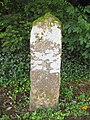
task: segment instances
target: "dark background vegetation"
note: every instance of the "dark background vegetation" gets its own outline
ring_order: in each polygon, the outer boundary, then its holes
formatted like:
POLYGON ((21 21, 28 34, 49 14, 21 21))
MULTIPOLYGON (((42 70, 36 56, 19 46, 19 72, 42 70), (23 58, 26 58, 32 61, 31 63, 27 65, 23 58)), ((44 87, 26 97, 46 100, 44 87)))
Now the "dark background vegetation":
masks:
MULTIPOLYGON (((26 100, 29 101, 29 96, 30 86, 29 75, 30 69, 29 71, 30 65, 30 46, 29 48, 30 42, 29 44, 30 38, 30 33, 32 26, 33 21, 45 14, 45 13, 50 12, 54 15, 59 18, 62 23, 62 28, 63 26, 62 33, 62 43, 63 47, 62 54, 62 79, 65 83, 65 84, 72 79, 89 79, 90 77, 90 71, 89 73, 90 67, 90 15, 90 0, 38 0, 0 0, 0 63, 1 61, 0 70, 0 87, 2 92, 5 87, 5 90, 9 91, 8 94, 12 94, 13 97, 16 102, 15 104, 18 106, 17 102, 18 96, 17 98, 17 93, 21 94, 22 92, 26 100), (8 90, 7 87, 15 89, 11 91, 11 89, 8 90), (74 65, 79 64, 76 66, 74 65)), ((62 87, 61 89, 65 92, 62 92, 62 99, 64 97, 63 96, 70 97, 68 94, 72 94, 72 89, 68 87, 65 91, 62 87)), ((1 99, 1 104, 4 104, 1 99)), ((64 87, 64 85, 62 82, 62 86, 64 87)), ((4 92, 6 96, 7 92, 4 92)), ((3 112, 0 113, 4 114, 3 112)))
POLYGON ((78 62, 87 64, 89 67, 90 53, 90 7, 89 3, 90 3, 88 0, 83 0, 83 7, 82 5, 82 1, 80 0, 53 0, 47 0, 49 1, 41 0, 1 0, 0 3, 0 49, 1 55, 0 53, 1 61, 1 77, 6 77, 7 79, 11 78, 14 74, 16 74, 16 78, 19 77, 23 77, 26 73, 29 77, 29 62, 30 56, 29 49, 30 33, 32 26, 32 22, 38 18, 39 17, 43 15, 47 12, 51 12, 54 15, 59 18, 62 23, 63 28, 62 30, 62 34, 63 38, 62 39, 63 49, 63 53, 62 58, 66 59, 70 59, 73 61, 78 61, 78 62), (75 5, 78 4, 77 6, 75 5))

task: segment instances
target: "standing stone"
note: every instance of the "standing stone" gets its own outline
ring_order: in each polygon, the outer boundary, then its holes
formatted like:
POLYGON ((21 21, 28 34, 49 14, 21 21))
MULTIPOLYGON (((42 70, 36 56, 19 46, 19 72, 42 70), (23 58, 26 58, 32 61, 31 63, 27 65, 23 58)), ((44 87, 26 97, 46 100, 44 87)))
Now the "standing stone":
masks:
POLYGON ((49 13, 47 13, 42 17, 33 22, 33 26, 31 32, 30 44, 31 60, 30 78, 31 82, 30 100, 30 111, 32 111, 38 108, 55 107, 58 103, 59 96, 60 80, 60 73, 61 55, 61 24, 58 19, 49 13))

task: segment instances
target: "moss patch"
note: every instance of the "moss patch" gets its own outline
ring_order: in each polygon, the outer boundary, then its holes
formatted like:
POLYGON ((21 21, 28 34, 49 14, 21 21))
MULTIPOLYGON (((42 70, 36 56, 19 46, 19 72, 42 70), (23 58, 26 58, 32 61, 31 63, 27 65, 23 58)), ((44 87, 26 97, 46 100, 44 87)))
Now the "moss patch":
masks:
POLYGON ((54 24, 52 23, 57 23, 61 29, 62 27, 60 20, 49 12, 47 13, 43 16, 37 19, 33 22, 33 26, 34 26, 38 23, 40 22, 44 24, 46 19, 51 18, 51 20, 52 21, 48 22, 48 26, 52 26, 54 24))

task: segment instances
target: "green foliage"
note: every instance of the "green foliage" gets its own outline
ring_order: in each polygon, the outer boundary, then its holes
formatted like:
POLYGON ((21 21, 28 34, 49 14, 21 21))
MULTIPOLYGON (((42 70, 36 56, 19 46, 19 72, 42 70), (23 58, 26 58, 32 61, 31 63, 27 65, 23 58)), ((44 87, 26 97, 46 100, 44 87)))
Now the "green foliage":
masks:
MULTIPOLYGON (((86 66, 79 65, 79 63, 75 63, 67 60, 63 60, 62 63, 61 73, 62 77, 61 83, 59 104, 53 109, 49 108, 45 109, 38 109, 38 110, 31 113, 29 113, 28 109, 29 105, 29 101, 30 85, 29 75, 27 73, 29 72, 24 73, 24 69, 20 66, 16 66, 18 67, 18 70, 17 71, 15 69, 15 74, 17 75, 12 74, 10 78, 10 75, 8 78, 10 79, 7 79, 7 74, 4 79, 4 76, 0 82, 0 85, 4 87, 5 88, 1 88, 1 92, 2 94, 2 90, 5 89, 4 91, 5 96, 3 105, 5 105, 5 109, 4 107, 1 113, 1 118, 2 120, 7 119, 17 119, 24 120, 22 119, 39 120, 47 120, 45 119, 52 120, 68 120, 67 117, 74 116, 72 117, 77 117, 77 120, 79 116, 85 116, 86 114, 87 118, 89 115, 88 111, 81 108, 84 106, 89 106, 90 95, 87 93, 90 93, 90 92, 86 93, 85 92, 81 93, 80 90, 81 89, 77 86, 81 83, 85 84, 85 80, 87 84, 88 82, 88 88, 90 85, 90 81, 89 83, 90 77, 90 69, 86 66), (14 104, 13 105, 11 111, 12 114, 9 114, 10 110, 7 109, 10 108, 6 105, 9 104, 8 99, 9 101, 11 97, 10 105, 14 104), (19 69, 21 71, 19 76, 18 71, 19 69), (77 94, 75 93, 76 91, 77 93, 77 94), (74 89, 75 86, 75 91, 74 89), (78 89, 79 91, 76 90, 78 89), (8 97, 9 95, 9 99, 8 97), (10 89, 11 88, 13 89, 10 89)), ((7 64, 9 62, 8 60, 7 64)), ((88 89, 87 87, 86 89, 88 89)), ((86 119, 88 120, 90 119, 86 119)))
POLYGON ((2 119, 1 117, 0 120, 10 120, 9 116, 7 115, 2 115, 2 119))
POLYGON ((78 101, 79 100, 82 101, 84 101, 86 97, 85 94, 86 93, 83 93, 77 96, 78 101))
POLYGON ((8 14, 19 12, 21 12, 23 10, 23 6, 28 2, 30 1, 28 0, 1 0, 0 3, 0 7, 1 11, 0 12, 0 16, 2 16, 8 14))
POLYGON ((68 87, 64 88, 63 95, 67 100, 71 100, 73 96, 73 89, 71 87, 70 85, 70 88, 66 88, 68 87))
POLYGON ((74 54, 74 58, 76 55, 76 58, 83 59, 90 59, 90 49, 89 51, 90 45, 90 33, 89 35, 90 28, 90 24, 88 20, 88 13, 85 12, 85 9, 89 9, 88 10, 90 9, 88 6, 84 8, 73 8, 72 6, 68 6, 66 10, 68 15, 69 16, 71 16, 68 19, 68 23, 66 20, 65 25, 65 30, 63 32, 63 42, 66 44, 67 48, 67 52, 70 56, 72 52, 73 56, 74 54))
MULTIPOLYGON (((90 11, 90 7, 89 5, 84 8, 79 6, 74 8, 72 5, 67 2, 63 0, 51 1, 52 0, 46 1, 45 0, 39 1, 35 0, 31 2, 25 1, 27 2, 21 1, 19 1, 19 5, 17 0, 15 0, 16 4, 13 5, 13 0, 7 1, 8 2, 4 1, 3 5, 7 7, 9 9, 7 10, 11 9, 8 13, 7 15, 2 14, 2 18, 0 18, 0 29, 1 31, 0 38, 2 46, 8 49, 5 51, 10 51, 15 52, 23 47, 29 46, 29 35, 33 21, 43 15, 48 12, 50 12, 56 16, 61 22, 62 20, 63 28, 63 32, 62 30, 63 36, 63 48, 64 56, 66 52, 66 57, 68 53, 68 57, 71 58, 77 58, 82 61, 82 59, 85 60, 89 60, 90 58, 90 33, 89 35, 90 27, 89 18, 90 11), (12 6, 15 7, 15 5, 16 5, 17 9, 12 9, 12 6), (6 26, 6 30, 4 32, 3 30, 6 26), (26 3, 28 2, 28 4, 26 3), (13 13, 14 11, 14 15, 13 13)), ((3 12, 3 9, 2 10, 3 12)), ((29 51, 29 48, 28 49, 29 51)))
POLYGON ((89 5, 84 8, 80 6, 74 8, 74 7, 64 0, 33 0, 28 2, 28 0, 1 0, 0 3, 0 9, 1 7, 0 16, 0 53, 1 51, 0 58, 1 66, 0 73, 0 92, 3 92, 3 95, 7 96, 7 99, 2 97, 4 101, 1 104, 1 96, 0 99, 0 106, 1 120, 18 119, 22 120, 24 119, 29 120, 27 119, 34 120, 46 120, 44 119, 53 120, 68 120, 67 118, 71 116, 80 116, 87 115, 88 117, 88 111, 82 110, 81 107, 87 105, 85 106, 89 106, 90 103, 88 102, 90 99, 89 94, 90 92, 86 93, 74 93, 76 89, 77 91, 78 85, 78 83, 82 80, 83 83, 86 80, 90 81, 90 69, 88 63, 86 65, 80 64, 82 65, 78 64, 82 61, 87 60, 89 61, 90 57, 90 33, 89 35, 90 27, 90 7, 89 5), (60 103, 53 111, 51 108, 38 110, 34 112, 30 113, 29 113, 28 109, 29 103, 30 81, 29 79, 30 67, 30 46, 29 48, 30 33, 32 26, 32 22, 43 15, 48 12, 50 12, 62 21, 63 27, 62 33, 63 35, 63 52, 62 61, 61 74, 62 82, 60 98, 60 103), (12 110, 15 113, 9 114, 8 111, 11 112, 8 107, 9 103, 13 103, 12 110), (5 106, 2 110, 1 105, 5 106), (70 84, 74 81, 74 85, 70 84), (21 97, 18 96, 23 96, 23 101, 21 97), (11 99, 11 101, 9 102, 7 101, 11 99), (69 58, 70 60, 67 59, 69 58))

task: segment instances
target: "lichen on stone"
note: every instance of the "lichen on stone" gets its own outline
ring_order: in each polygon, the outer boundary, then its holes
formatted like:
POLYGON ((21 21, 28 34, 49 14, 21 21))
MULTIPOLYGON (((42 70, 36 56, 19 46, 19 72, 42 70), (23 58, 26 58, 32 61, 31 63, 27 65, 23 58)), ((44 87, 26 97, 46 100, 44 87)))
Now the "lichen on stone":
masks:
POLYGON ((33 110, 38 108, 47 107, 53 107, 58 104, 59 93, 60 83, 60 77, 61 51, 62 48, 61 41, 62 36, 61 31, 61 23, 58 18, 49 13, 48 13, 44 15, 45 16, 39 18, 33 22, 33 27, 31 33, 30 43, 31 57, 31 66, 30 75, 31 83, 30 100, 30 110, 33 110))
POLYGON ((63 28, 62 27, 60 20, 49 12, 47 13, 43 16, 39 18, 33 22, 33 26, 38 25, 39 27, 43 27, 41 26, 46 24, 49 28, 50 25, 51 27, 55 24, 57 24, 59 28, 63 28))

